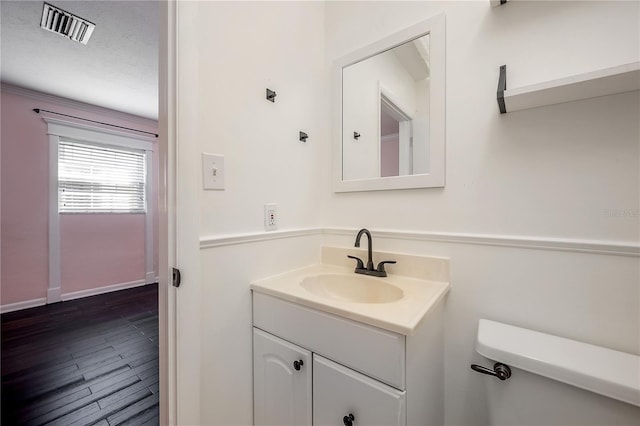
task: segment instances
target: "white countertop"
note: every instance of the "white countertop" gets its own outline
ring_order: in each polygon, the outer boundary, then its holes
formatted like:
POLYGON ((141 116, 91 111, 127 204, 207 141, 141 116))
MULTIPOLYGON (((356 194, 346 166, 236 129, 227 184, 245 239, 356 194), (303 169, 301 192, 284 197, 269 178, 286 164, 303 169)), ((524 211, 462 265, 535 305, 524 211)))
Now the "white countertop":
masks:
POLYGON ((354 268, 346 268, 341 266, 318 264, 290 271, 279 275, 258 280, 251 283, 251 290, 273 296, 315 309, 347 318, 384 329, 406 335, 412 334, 416 327, 448 292, 450 287, 448 282, 426 280, 391 274, 384 278, 366 277, 371 279, 380 280, 398 287, 403 291, 403 297, 397 301, 386 303, 359 303, 328 298, 317 295, 303 288, 300 284, 304 278, 324 274, 344 274, 350 276, 354 275, 354 268))

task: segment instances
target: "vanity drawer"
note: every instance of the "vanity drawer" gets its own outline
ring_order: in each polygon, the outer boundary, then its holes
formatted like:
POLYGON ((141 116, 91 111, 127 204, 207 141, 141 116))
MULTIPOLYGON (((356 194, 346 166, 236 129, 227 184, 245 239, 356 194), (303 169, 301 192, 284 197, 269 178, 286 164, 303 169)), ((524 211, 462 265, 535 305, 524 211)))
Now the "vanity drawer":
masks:
POLYGON ((405 336, 303 306, 253 291, 253 324, 257 327, 356 370, 401 390, 405 390, 405 336))
POLYGON ((313 354, 313 397, 314 401, 313 416, 313 426, 329 426, 350 423, 345 418, 350 418, 353 425, 390 426, 404 426, 406 422, 406 391, 400 391, 315 354, 313 354))

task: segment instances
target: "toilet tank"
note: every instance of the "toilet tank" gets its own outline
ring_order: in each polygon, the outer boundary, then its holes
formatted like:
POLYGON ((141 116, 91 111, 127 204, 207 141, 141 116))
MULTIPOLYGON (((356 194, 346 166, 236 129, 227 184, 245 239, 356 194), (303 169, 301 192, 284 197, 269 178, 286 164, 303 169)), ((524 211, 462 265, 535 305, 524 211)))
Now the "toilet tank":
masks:
POLYGON ((623 425, 640 425, 640 356, 630 354, 487 320, 480 320, 476 345, 477 352, 484 356, 485 367, 492 368, 494 362, 504 363, 511 368, 511 377, 503 381, 488 375, 483 379, 490 424, 514 426, 519 425, 598 425, 602 426, 623 425))

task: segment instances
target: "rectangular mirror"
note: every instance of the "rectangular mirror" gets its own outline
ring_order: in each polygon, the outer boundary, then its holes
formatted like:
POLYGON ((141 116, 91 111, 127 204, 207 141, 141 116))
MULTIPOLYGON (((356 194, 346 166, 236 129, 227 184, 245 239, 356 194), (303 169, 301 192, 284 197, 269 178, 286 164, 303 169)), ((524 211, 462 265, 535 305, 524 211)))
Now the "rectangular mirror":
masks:
POLYGON ((334 63, 334 146, 335 192, 444 187, 445 153, 445 110, 444 105, 445 81, 445 15, 440 14, 369 45, 341 58, 334 63))

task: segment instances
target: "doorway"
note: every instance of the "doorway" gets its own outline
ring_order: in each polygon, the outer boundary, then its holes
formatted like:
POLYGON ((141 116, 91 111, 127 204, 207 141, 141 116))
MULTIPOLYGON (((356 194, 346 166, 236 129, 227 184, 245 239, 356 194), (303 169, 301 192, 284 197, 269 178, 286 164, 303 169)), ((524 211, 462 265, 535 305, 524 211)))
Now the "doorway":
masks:
MULTIPOLYGON (((37 325, 40 321, 35 317, 31 319, 24 315, 29 311, 35 312, 36 310, 43 315, 43 308, 55 308, 55 314, 44 315, 52 326, 45 326, 44 323, 40 322, 41 325, 38 330, 30 330, 26 328, 16 326, 16 322, 12 321, 7 321, 12 323, 13 330, 17 330, 33 337, 37 335, 46 336, 48 332, 56 331, 60 333, 60 337, 52 339, 61 343, 65 342, 67 338, 71 339, 71 335, 63 333, 63 327, 59 321, 66 316, 73 318, 71 312, 75 311, 87 313, 87 310, 78 306, 86 302, 90 306, 96 302, 91 301, 97 298, 102 299, 107 299, 107 296, 116 298, 120 297, 120 292, 125 292, 122 294, 128 294, 127 300, 138 300, 138 302, 132 302, 131 308, 136 307, 143 310, 136 314, 128 313, 134 316, 138 315, 140 316, 131 320, 131 327, 138 331, 142 330, 144 336, 154 335, 154 331, 149 328, 155 315, 155 328, 158 329, 158 312, 162 317, 166 311, 159 311, 158 306, 159 292, 157 284, 151 284, 140 287, 135 287, 138 281, 144 281, 143 284, 156 281, 156 277, 162 274, 153 273, 153 276, 149 276, 150 271, 146 267, 141 278, 135 277, 131 279, 122 279, 114 284, 131 284, 130 286, 122 285, 123 290, 115 291, 110 291, 116 289, 112 288, 108 289, 109 293, 99 294, 99 291, 93 295, 93 289, 76 287, 70 291, 65 291, 64 284, 64 280, 61 292, 61 298, 66 301, 59 303, 53 303, 47 306, 36 306, 43 304, 49 296, 46 292, 47 286, 44 294, 40 295, 35 292, 22 295, 13 299, 3 297, 2 303, 4 309, 5 301, 12 305, 9 310, 14 311, 3 315, 3 323, 5 315, 7 319, 14 318, 20 318, 20 323, 24 325, 25 323, 32 322, 37 325), (147 304, 140 302, 142 298, 147 298, 150 304, 155 305, 155 310, 149 308, 147 304), (73 293, 73 300, 69 300, 70 298, 68 294, 65 297, 65 293, 73 293), (133 294, 138 291, 142 292, 134 296, 133 294), (68 337, 62 337, 63 335, 68 337)), ((35 117, 39 117, 30 110, 37 107, 41 109, 44 104, 43 98, 38 99, 30 94, 39 90, 32 90, 27 87, 17 85, 17 82, 6 79, 7 75, 3 73, 3 112, 5 109, 6 101, 10 96, 14 99, 21 97, 27 103, 32 102, 34 104, 25 111, 35 117), (6 96, 5 87, 7 83, 17 89, 12 93, 6 96), (14 93, 21 90, 21 94, 14 93)), ((12 177, 5 176, 6 164, 11 162, 15 163, 16 168, 21 168, 26 169, 37 170, 37 166, 43 166, 35 160, 35 156, 33 152, 24 154, 27 161, 19 162, 20 157, 16 157, 12 155, 7 155, 8 152, 3 145, 2 149, 3 153, 3 163, 2 167, 3 175, 2 179, 3 187, 3 196, 6 192, 7 184, 12 181, 12 177)), ((42 252, 47 250, 46 240, 48 236, 44 235, 36 245, 45 250, 33 251, 31 255, 33 261, 29 264, 27 261, 27 267, 20 268, 25 274, 35 273, 40 281, 50 285, 50 277, 46 270, 43 275, 42 270, 35 264, 44 260, 45 267, 47 263, 47 257, 46 253, 42 256, 42 252), (44 247, 41 242, 43 239, 45 242, 44 247)), ((116 117, 115 120, 108 119, 104 120, 99 117, 102 106, 101 107, 84 109, 82 114, 73 114, 85 118, 91 119, 109 124, 123 124, 119 120, 126 120, 125 115, 114 112, 111 118, 116 117)), ((88 373, 87 378, 81 380, 94 380, 100 378, 106 379, 110 377, 109 375, 116 371, 108 368, 119 365, 109 362, 110 356, 107 352, 106 348, 100 348, 105 358, 101 358, 98 362, 102 364, 99 376, 90 378, 92 373, 88 373)), ((24 5, 25 8, 42 8, 42 2, 3 2, 2 8, 3 12, 2 17, 9 20, 19 20, 14 14, 13 18, 10 12, 12 5, 24 5)), ((59 2, 60 6, 72 8, 76 5, 81 6, 86 8, 94 6, 104 11, 107 8, 116 6, 111 2, 59 2)), ((3 274, 2 285, 3 289, 9 286, 9 282, 18 282, 14 279, 16 275, 7 274, 4 272, 10 270, 11 265, 17 265, 14 261, 15 258, 10 256, 4 259, 2 270, 3 274), (6 279, 10 275, 10 279, 6 279)), ((75 108, 79 106, 78 101, 74 100, 68 100, 72 97, 66 98, 55 93, 51 96, 52 93, 45 92, 45 89, 40 89, 47 99, 48 103, 56 103, 54 98, 66 99, 63 106, 75 108)), ((13 221, 9 221, 9 216, 3 213, 1 218, 3 223, 3 231, 7 231, 8 229, 17 230, 21 229, 13 221)), ((28 216, 30 211, 41 212, 46 212, 48 201, 44 201, 44 208, 40 207, 31 208, 21 204, 23 218, 28 216)), ((52 387, 61 383, 65 383, 61 386, 69 387, 73 387, 73 384, 80 384, 75 378, 73 382, 67 383, 61 379, 62 376, 55 376, 57 377, 51 384, 52 387), (57 382, 58 378, 63 381, 57 382)), ((38 219, 31 224, 32 233, 33 229, 48 225, 47 217, 38 219)), ((83 358, 75 363, 78 369, 91 367, 89 358, 83 358)), ((13 358, 24 366, 29 365, 33 367, 44 363, 32 364, 27 364, 28 359, 25 353, 24 356, 18 356, 13 358)), ((90 413, 95 407, 95 402, 101 410, 101 404, 94 400, 92 403, 79 407, 85 410, 84 414, 90 413)), ((95 322, 89 318, 81 320, 76 318, 76 324, 73 324, 74 330, 89 323, 95 322)), ((108 316, 99 313, 99 309, 94 306, 94 312, 97 320, 101 318, 110 324, 108 316)), ((40 124, 33 126, 29 124, 21 126, 26 130, 32 130, 45 125, 41 118, 37 118, 40 122, 40 124)), ((75 352, 68 355, 72 357, 70 361, 88 356, 89 354, 75 352)), ((126 306, 113 302, 104 302, 110 307, 109 310, 113 313, 118 312, 114 308, 115 305, 126 308, 126 306)), ((81 404, 79 396, 86 391, 80 390, 74 397, 68 396, 68 401, 74 398, 79 398, 72 401, 75 404, 81 404)), ((10 37, 6 37, 4 33, 2 39, 3 47, 2 51, 4 56, 6 44, 12 42, 10 37)), ((42 143, 39 142, 32 144, 45 152, 48 147, 47 143, 42 143)), ((15 379, 20 375, 24 376, 25 371, 17 370, 15 366, 13 372, 15 374, 9 378, 15 379)), ((71 333, 76 336, 83 335, 89 339, 92 334, 99 334, 96 332, 88 332, 84 333, 71 333)), ((31 50, 27 49, 22 49, 26 55, 31 53, 33 57, 37 57, 35 48, 31 50)), ((154 340, 148 340, 157 347, 159 336, 156 330, 154 340)), ((53 397, 53 391, 60 388, 52 388, 47 390, 47 385, 43 387, 50 396, 53 397)), ((3 243, 8 244, 9 244, 12 238, 5 238, 7 233, 3 232, 3 243)), ((7 344, 19 343, 18 336, 14 333, 12 343, 2 342, 7 344)), ((9 63, 15 62, 2 59, 3 71, 9 63)), ((22 193, 21 196, 25 199, 34 200, 38 197, 32 197, 22 193)), ((36 395, 31 394, 28 398, 27 399, 33 402, 37 401, 36 395)), ((88 261, 83 261, 80 266, 84 267, 88 266, 92 263, 88 261)), ((153 383, 150 385, 152 394, 158 395, 158 391, 153 388, 153 383)), ((6 349, 10 347, 3 345, 3 355, 10 352, 6 349)), ((87 51, 87 46, 80 49, 76 47, 71 48, 80 51, 87 51)), ((119 264, 115 264, 110 268, 115 271, 119 268, 119 264)), ((157 29, 159 25, 156 22, 156 25, 148 25, 149 28, 157 29)), ((46 108, 59 112, 64 112, 64 109, 46 108)), ((5 203, 3 199, 2 207, 8 206, 16 203, 5 203)), ((3 248, 2 253, 4 258, 5 253, 10 254, 5 248, 3 244, 3 248)), ((82 80, 81 76, 76 76, 78 86, 82 80)), ((21 283, 30 283, 36 280, 26 279, 21 283)), ((3 376, 5 371, 9 373, 10 369, 5 370, 4 358, 3 361, 3 376)), ((3 415, 7 410, 4 408, 12 406, 3 404, 3 415)), ((56 74, 52 71, 45 73, 51 77, 56 74)), ((91 36, 97 41, 98 31, 91 36)), ((155 361, 157 372, 158 358, 158 354, 156 354, 155 361)), ((119 354, 120 357, 123 361, 128 355, 119 354)), ((127 369, 134 369, 137 367, 127 364, 127 369)), ((5 139, 5 126, 3 125, 3 142, 5 139)), ((109 283, 106 285, 100 285, 100 287, 108 287, 113 284, 109 283)), ((68 372, 72 372, 71 363, 68 366, 68 372)), ((52 34, 47 34, 47 36, 56 37, 60 35, 52 34)), ((7 27, 4 21, 2 27, 4 31, 7 27)), ((43 74, 41 71, 48 68, 44 67, 40 69, 39 74, 43 74)), ((38 172, 31 174, 34 176, 41 176, 38 172)), ((25 188, 25 180, 19 181, 25 188)), ((138 359, 138 361, 131 361, 134 365, 142 360, 138 359)), ((19 210, 14 217, 21 216, 19 210)), ((21 284, 25 289, 29 286, 26 284, 21 284)), ((31 349, 38 352, 34 345, 31 349)), ((23 354, 17 350, 14 354, 23 354)), ((156 382, 159 391, 160 386, 158 381, 156 382)), ((12 120, 9 118, 3 124, 4 124, 12 120)), ((94 230, 97 227, 91 224, 91 226, 94 230)), ((29 386, 31 393, 34 387, 29 386)), ((24 141, 29 139, 23 138, 24 134, 21 135, 24 141)), ((49 186, 45 184, 45 189, 48 189, 49 186)), ((57 43, 62 39, 55 39, 57 43)), ((82 234, 82 230, 78 230, 78 233, 82 234)), ((129 99, 131 104, 134 99, 129 99)), ((11 336, 10 331, 6 336, 11 336)), ((106 81, 105 86, 110 85, 106 81)), ((40 133, 46 134, 46 130, 40 133)), ((99 239, 98 244, 103 243, 99 239)), ((40 405, 45 404, 41 400, 40 405)), ((88 48, 93 48, 90 44, 88 48)), ((115 344, 117 347, 122 345, 115 344)), ((103 26, 97 28, 106 28, 103 26)), ((23 74, 29 74, 27 71, 23 74)), ((55 77, 50 79, 54 81, 55 77)), ((126 315, 122 318, 128 318, 126 315)), ((134 348, 131 345, 129 349, 134 348)), ((32 374, 36 371, 30 371, 32 374)), ((43 349, 41 352, 46 353, 43 349)), ((156 64, 156 72, 158 71, 156 64)), ((26 143, 22 145, 30 145, 26 143)), ((76 61, 75 65, 79 64, 76 61)), ((159 256, 155 255, 156 259, 159 256)), ((51 373, 55 372, 52 369, 51 373)), ((3 391, 3 396, 6 394, 3 391)), ((52 348, 49 352, 54 350, 52 348)), ((160 6, 161 3, 157 2, 160 6)), ((162 7, 158 7, 160 10, 162 7)), ((54 368, 51 365, 49 367, 54 368)), ((57 413, 60 414, 59 410, 57 413)))

